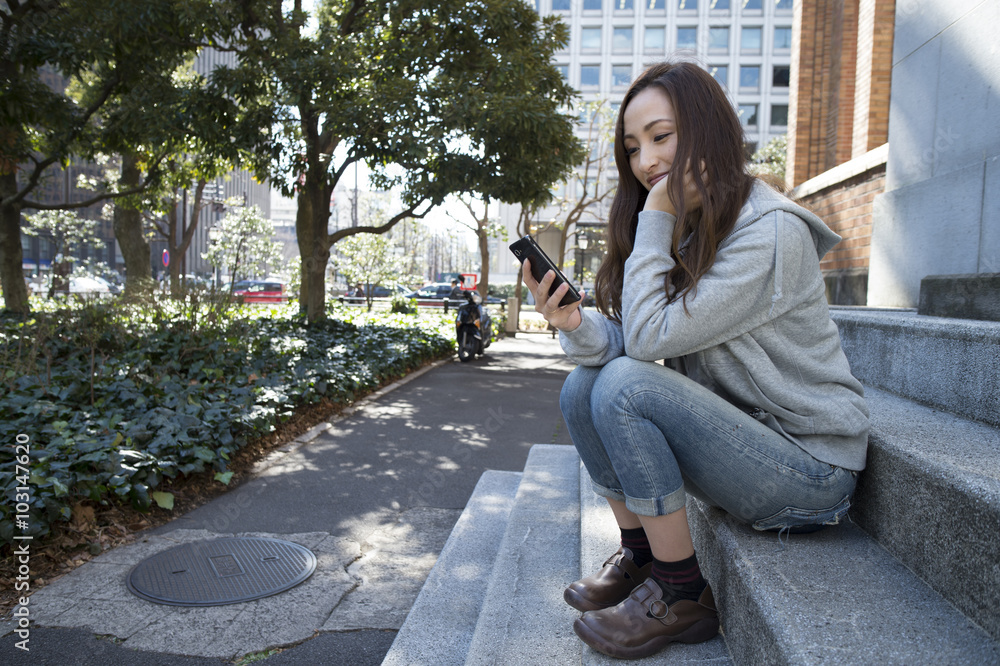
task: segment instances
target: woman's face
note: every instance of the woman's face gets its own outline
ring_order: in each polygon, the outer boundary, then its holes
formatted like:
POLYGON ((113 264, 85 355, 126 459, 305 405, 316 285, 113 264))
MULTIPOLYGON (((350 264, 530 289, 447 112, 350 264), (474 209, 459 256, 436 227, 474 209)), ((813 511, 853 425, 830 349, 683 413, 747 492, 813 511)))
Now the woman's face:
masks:
POLYGON ((670 99, 664 90, 658 86, 649 86, 637 94, 628 104, 623 114, 624 146, 632 173, 648 191, 658 182, 666 178, 672 167, 677 145, 676 125, 674 112, 670 99))

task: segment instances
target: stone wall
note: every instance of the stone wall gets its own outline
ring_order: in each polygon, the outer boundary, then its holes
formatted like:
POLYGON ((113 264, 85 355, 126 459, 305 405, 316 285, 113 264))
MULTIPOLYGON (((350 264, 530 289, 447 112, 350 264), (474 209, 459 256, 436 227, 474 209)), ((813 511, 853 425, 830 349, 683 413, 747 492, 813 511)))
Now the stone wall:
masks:
POLYGON ((997 28, 1000 24, 1000 0, 923 0, 897 3, 893 59, 889 145, 885 192, 875 200, 868 303, 874 306, 917 307, 921 280, 929 275, 974 275, 1000 272, 1000 122, 996 121, 1000 100, 1000 51, 997 47, 997 28))

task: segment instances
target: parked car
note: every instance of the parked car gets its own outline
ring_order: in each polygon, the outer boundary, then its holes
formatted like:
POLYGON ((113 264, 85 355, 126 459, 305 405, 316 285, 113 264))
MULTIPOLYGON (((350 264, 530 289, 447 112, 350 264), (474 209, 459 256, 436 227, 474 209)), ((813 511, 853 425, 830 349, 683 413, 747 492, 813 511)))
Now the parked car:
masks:
POLYGON ((419 305, 432 305, 443 304, 444 300, 449 298, 452 291, 452 285, 449 283, 430 283, 413 292, 407 293, 405 298, 416 299, 419 305))
MULTIPOLYGON (((413 292, 406 294, 406 298, 412 298, 417 300, 419 305, 430 305, 443 304, 443 300, 449 299, 453 286, 449 283, 431 283, 413 292)), ((485 300, 486 305, 497 305, 506 304, 505 300, 492 296, 488 296, 485 300)), ((451 299, 450 305, 458 305, 464 302, 464 300, 459 300, 451 299)))
POLYGON ((112 290, 107 282, 100 278, 84 276, 78 277, 70 277, 69 292, 73 294, 111 294, 112 290))
MULTIPOLYGON (((367 294, 370 294, 373 299, 381 299, 392 298, 395 296, 408 296, 410 290, 400 285, 393 287, 389 287, 381 285, 365 285, 363 288, 367 294)), ((340 302, 357 303, 365 302, 365 296, 355 296, 357 286, 349 289, 345 295, 339 298, 340 302)))
POLYGON ((232 295, 241 297, 245 303, 279 303, 287 300, 286 285, 281 282, 266 280, 244 280, 234 284, 232 295))

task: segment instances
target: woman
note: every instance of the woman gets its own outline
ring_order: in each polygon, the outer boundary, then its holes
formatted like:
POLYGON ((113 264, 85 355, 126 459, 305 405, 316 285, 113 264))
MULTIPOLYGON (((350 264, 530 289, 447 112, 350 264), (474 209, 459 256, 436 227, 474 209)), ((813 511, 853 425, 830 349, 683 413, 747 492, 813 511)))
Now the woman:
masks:
POLYGON ((818 260, 840 240, 820 219, 747 174, 741 124, 722 88, 695 63, 653 65, 633 83, 621 106, 616 125, 615 156, 620 182, 608 219, 608 253, 594 283, 599 314, 573 305, 558 307, 566 286, 545 297, 554 277, 550 271, 538 284, 525 269, 525 281, 536 297, 536 309, 559 331, 563 349, 578 365, 564 384, 560 403, 571 436, 597 492, 606 498, 621 530, 621 546, 600 571, 568 586, 565 601, 584 612, 573 627, 586 644, 613 657, 642 658, 673 642, 700 642, 715 636, 719 623, 712 595, 697 562, 685 511, 687 491, 760 530, 806 531, 837 522, 846 514, 858 471, 865 467, 868 415, 860 383, 852 376, 835 325, 830 318, 818 260))

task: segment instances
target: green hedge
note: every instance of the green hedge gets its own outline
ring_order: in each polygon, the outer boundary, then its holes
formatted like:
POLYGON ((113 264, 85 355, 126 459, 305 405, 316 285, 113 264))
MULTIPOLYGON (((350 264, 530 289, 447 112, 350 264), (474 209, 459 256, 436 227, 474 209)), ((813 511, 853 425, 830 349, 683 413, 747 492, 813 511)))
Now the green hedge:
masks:
POLYGON ((111 302, 37 313, 28 321, 8 317, 0 320, 0 361, 4 370, 0 391, 0 429, 4 446, 0 453, 0 476, 4 497, 0 510, 0 539, 9 544, 15 534, 43 537, 54 522, 69 519, 73 506, 83 499, 104 504, 118 499, 146 509, 154 502, 169 509, 173 496, 158 490, 164 478, 215 470, 217 480, 228 484, 227 460, 247 441, 273 431, 276 425, 290 418, 295 408, 325 399, 346 404, 391 379, 454 350, 451 317, 369 313, 357 308, 332 308, 328 320, 306 327, 294 305, 278 307, 244 306, 220 315, 208 305, 159 303, 142 308, 111 302), (18 502, 29 505, 27 530, 15 523, 18 502), (27 441, 28 457, 15 444, 27 441))

